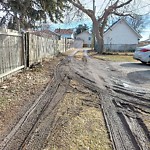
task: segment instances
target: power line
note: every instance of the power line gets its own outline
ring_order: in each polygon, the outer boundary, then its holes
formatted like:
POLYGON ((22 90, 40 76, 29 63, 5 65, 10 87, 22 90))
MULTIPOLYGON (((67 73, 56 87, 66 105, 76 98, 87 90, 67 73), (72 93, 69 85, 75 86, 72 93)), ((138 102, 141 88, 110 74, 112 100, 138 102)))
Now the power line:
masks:
POLYGON ((82 4, 83 5, 87 5, 85 4, 90 3, 94 0, 91 0, 87 2, 82 4))
MULTIPOLYGON (((99 12, 100 14, 100 12, 106 1, 107 0, 104 0, 104 1, 101 7, 97 13, 97 16, 99 12)), ((110 1, 106 4, 105 8, 107 8, 111 1, 112 0, 108 0, 110 1)))
POLYGON ((150 6, 150 4, 148 4, 146 5, 141 7, 133 10, 132 11, 138 10, 142 8, 144 8, 148 6, 150 6))
POLYGON ((102 8, 106 1, 107 0, 104 0, 100 8, 99 7, 99 11, 97 12, 97 16, 98 14, 102 8))

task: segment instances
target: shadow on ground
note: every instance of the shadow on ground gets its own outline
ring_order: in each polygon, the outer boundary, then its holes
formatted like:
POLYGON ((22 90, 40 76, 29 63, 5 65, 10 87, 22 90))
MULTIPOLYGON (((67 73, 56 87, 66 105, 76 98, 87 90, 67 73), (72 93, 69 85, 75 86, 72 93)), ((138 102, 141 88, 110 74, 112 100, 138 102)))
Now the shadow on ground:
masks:
POLYGON ((121 64, 120 66, 125 67, 135 68, 139 68, 139 67, 143 69, 145 68, 146 69, 150 69, 150 64, 146 64, 138 63, 123 63, 125 64, 121 64))
POLYGON ((137 71, 129 73, 128 74, 127 76, 130 80, 131 81, 135 83, 141 84, 148 83, 149 82, 150 84, 150 70, 146 70, 144 71, 137 71))

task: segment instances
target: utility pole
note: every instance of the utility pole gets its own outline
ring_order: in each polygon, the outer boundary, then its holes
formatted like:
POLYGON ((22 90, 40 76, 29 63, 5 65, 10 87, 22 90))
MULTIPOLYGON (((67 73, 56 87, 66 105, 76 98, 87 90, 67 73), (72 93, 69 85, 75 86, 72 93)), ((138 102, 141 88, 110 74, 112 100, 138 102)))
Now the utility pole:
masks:
MULTIPOLYGON (((93 47, 95 50, 95 37, 94 26, 94 22, 93 24, 93 47)), ((96 7, 95 4, 95 0, 93 0, 93 10, 95 16, 96 7)))

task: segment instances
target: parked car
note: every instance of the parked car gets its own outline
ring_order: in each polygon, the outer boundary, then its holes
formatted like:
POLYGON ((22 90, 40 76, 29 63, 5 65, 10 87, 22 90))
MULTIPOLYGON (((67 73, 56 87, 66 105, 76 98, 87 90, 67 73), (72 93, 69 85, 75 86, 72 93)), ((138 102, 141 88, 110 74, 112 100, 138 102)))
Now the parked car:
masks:
POLYGON ((148 63, 150 63, 150 45, 148 45, 141 47, 137 47, 134 53, 133 58, 140 61, 145 64, 148 63))

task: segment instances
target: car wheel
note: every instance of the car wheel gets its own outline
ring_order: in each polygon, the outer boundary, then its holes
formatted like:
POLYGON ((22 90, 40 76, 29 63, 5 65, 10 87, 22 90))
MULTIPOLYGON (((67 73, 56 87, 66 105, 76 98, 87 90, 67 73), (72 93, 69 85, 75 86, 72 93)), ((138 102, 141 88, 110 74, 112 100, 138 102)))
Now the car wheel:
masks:
POLYGON ((141 64, 147 64, 147 62, 140 61, 143 63, 141 64))

